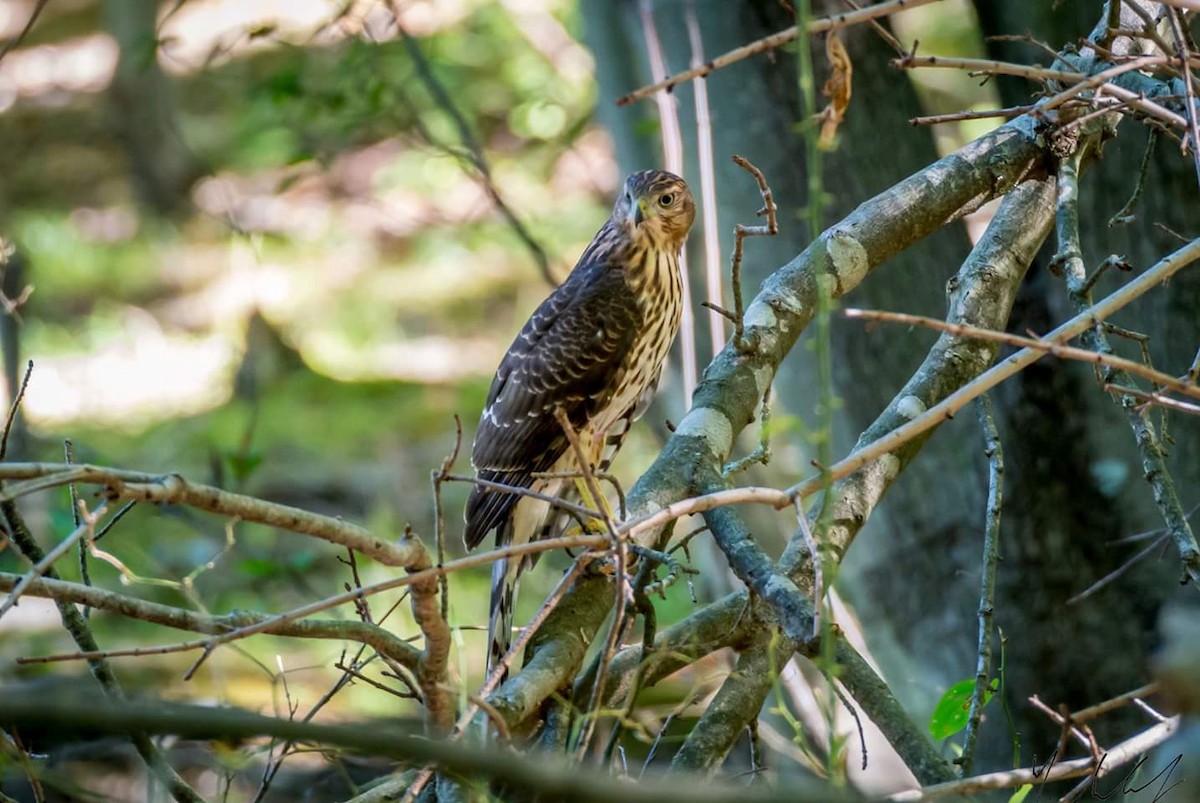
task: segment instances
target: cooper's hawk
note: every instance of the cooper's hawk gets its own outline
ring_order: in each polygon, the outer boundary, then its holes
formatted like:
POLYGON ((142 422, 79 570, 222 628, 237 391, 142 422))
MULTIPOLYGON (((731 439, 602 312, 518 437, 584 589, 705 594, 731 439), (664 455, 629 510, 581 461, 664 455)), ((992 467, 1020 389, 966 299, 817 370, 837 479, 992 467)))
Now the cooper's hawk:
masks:
MULTIPOLYGON (((605 471, 633 421, 645 411, 680 323, 682 288, 679 254, 695 216, 695 203, 683 179, 662 170, 630 174, 609 218, 590 243, 570 275, 534 312, 505 354, 492 383, 473 446, 472 463, 479 478, 565 498, 574 495, 576 485, 573 479, 538 477, 534 475, 579 472, 576 456, 554 412, 561 408, 578 434, 592 467, 605 471)), ((466 504, 464 542, 472 550, 494 529, 497 547, 546 537, 561 529, 566 520, 545 501, 475 485, 466 504)), ((533 559, 498 560, 493 567, 489 624, 489 672, 509 649, 517 580, 533 559)))

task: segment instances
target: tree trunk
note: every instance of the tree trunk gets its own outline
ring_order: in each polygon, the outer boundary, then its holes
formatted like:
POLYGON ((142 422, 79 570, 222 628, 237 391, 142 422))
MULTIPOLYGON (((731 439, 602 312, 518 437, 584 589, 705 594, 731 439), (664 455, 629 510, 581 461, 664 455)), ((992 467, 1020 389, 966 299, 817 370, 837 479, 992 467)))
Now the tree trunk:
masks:
MULTIPOLYGON (((1151 628, 1160 603, 1175 591, 1178 569, 1170 546, 1165 560, 1144 563, 1104 591, 1075 606, 1065 602, 1143 547, 1110 545, 1117 537, 1161 525, 1123 416, 1083 366, 1046 360, 1003 386, 995 394, 1007 461, 1007 483, 995 619, 1007 636, 1006 684, 1028 759, 1047 756, 1059 733, 1023 702, 1030 694, 1080 707, 1144 683, 1151 628)), ((972 414, 945 424, 894 486, 846 557, 841 577, 894 691, 921 719, 948 684, 973 675, 987 473, 982 434, 972 414)), ((780 208, 780 236, 747 241, 744 269, 746 295, 807 243, 807 227, 798 217, 807 202, 795 59, 786 49, 726 67, 706 78, 711 108, 722 251, 729 253, 732 227, 761 205, 753 181, 727 160, 732 152, 745 155, 765 171, 780 208)), ((867 26, 842 33, 854 65, 854 92, 838 150, 825 159, 824 186, 831 196, 824 225, 936 158, 930 132, 907 124, 920 108, 906 76, 886 65, 892 54, 867 26)), ((1173 146, 1160 148, 1156 168, 1166 183, 1148 189, 1135 227, 1114 231, 1104 225, 1132 190, 1145 136, 1124 130, 1084 181, 1084 249, 1090 266, 1112 251, 1126 254, 1140 270, 1177 245, 1148 225, 1154 219, 1194 236, 1197 188, 1173 146)), ((842 455, 903 385, 935 337, 931 334, 837 320, 834 326, 835 383, 842 405, 835 427, 835 454, 842 455)), ((597 56, 601 119, 612 128, 624 169, 645 167, 659 135, 632 122, 649 109, 616 110, 610 101, 649 80, 637 5, 584 2, 588 39, 597 56)), ((946 283, 970 248, 964 229, 954 225, 898 256, 845 300, 848 305, 944 316, 946 283)), ((1156 363, 1181 373, 1194 354, 1200 283, 1194 271, 1173 281, 1169 292, 1149 297, 1121 323, 1153 335, 1156 363)), ((778 2, 744 0, 731 4, 694 4, 707 59, 793 23, 778 2)), ((1015 312, 1011 330, 1044 332, 1071 315, 1061 281, 1035 267, 1015 312)), ((776 379, 776 416, 785 412, 815 423, 816 372, 808 349, 794 350, 776 379)), ((655 2, 654 17, 671 72, 690 66, 685 2, 655 2)), ((1171 461, 1187 504, 1199 469, 1194 421, 1171 421, 1176 441, 1171 461)), ((993 713, 983 731, 977 769, 995 768, 1011 761, 1012 749, 1000 715, 993 713)), ((764 481, 785 485, 806 472, 811 444, 776 443, 780 458, 764 481)), ((690 182, 698 185, 692 88, 676 88, 690 182)), ((998 23, 982 8, 986 33, 1022 31, 1031 24, 1023 4, 984 3, 1022 20, 998 23)), ((1064 19, 1054 46, 1091 30, 1097 10, 1088 18, 1064 19)), ((704 298, 696 251, 694 238, 691 281, 694 299, 704 298)), ((820 85, 824 78, 824 44, 811 42, 820 85)), ((1029 102, 1029 87, 1019 87, 1006 103, 1029 102)), ((1096 293, 1107 294, 1121 278, 1103 279, 1096 293)), ((1128 734, 1120 715, 1108 722, 1128 734)), ((696 309, 702 331, 708 312, 696 309)))
POLYGON ((169 79, 162 71, 157 60, 157 0, 105 0, 103 7, 105 25, 118 43, 120 52, 117 69, 109 93, 113 126, 127 154, 131 176, 138 200, 150 209, 167 215, 188 207, 188 189, 199 174, 199 168, 182 138, 177 121, 177 107, 169 79))

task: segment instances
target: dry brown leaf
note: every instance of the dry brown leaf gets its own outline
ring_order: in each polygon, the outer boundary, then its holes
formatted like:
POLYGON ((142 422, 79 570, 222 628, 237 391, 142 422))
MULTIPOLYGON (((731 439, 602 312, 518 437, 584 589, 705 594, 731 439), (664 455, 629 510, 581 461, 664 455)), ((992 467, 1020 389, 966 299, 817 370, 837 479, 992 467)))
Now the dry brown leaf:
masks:
POLYGON ((822 91, 825 96, 830 98, 830 102, 820 114, 821 126, 819 145, 823 150, 829 150, 833 148, 838 126, 843 120, 851 99, 852 89, 852 62, 836 31, 831 31, 826 38, 826 56, 831 68, 831 73, 824 85, 822 91))

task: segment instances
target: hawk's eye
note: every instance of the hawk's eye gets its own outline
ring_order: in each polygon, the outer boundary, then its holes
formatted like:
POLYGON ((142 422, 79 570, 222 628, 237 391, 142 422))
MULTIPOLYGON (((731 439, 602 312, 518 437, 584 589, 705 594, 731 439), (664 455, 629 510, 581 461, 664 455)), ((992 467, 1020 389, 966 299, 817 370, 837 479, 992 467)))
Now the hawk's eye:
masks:
POLYGON ((667 193, 662 195, 657 199, 660 206, 665 208, 670 206, 675 201, 675 197, 672 193, 667 193))

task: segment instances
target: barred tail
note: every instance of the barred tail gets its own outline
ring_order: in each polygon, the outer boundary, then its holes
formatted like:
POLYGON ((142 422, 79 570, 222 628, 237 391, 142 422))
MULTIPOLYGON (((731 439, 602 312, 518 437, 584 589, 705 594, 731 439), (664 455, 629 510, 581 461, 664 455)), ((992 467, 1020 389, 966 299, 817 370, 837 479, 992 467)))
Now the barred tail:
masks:
MULTIPOLYGON (((519 581, 519 564, 522 559, 518 557, 511 561, 512 565, 510 570, 510 559, 500 559, 493 564, 488 635, 489 639, 489 650, 487 662, 487 672, 489 676, 509 650, 512 640, 512 627, 515 609, 516 594, 519 581)), ((506 667, 498 682, 502 683, 508 678, 508 667, 506 667)))

